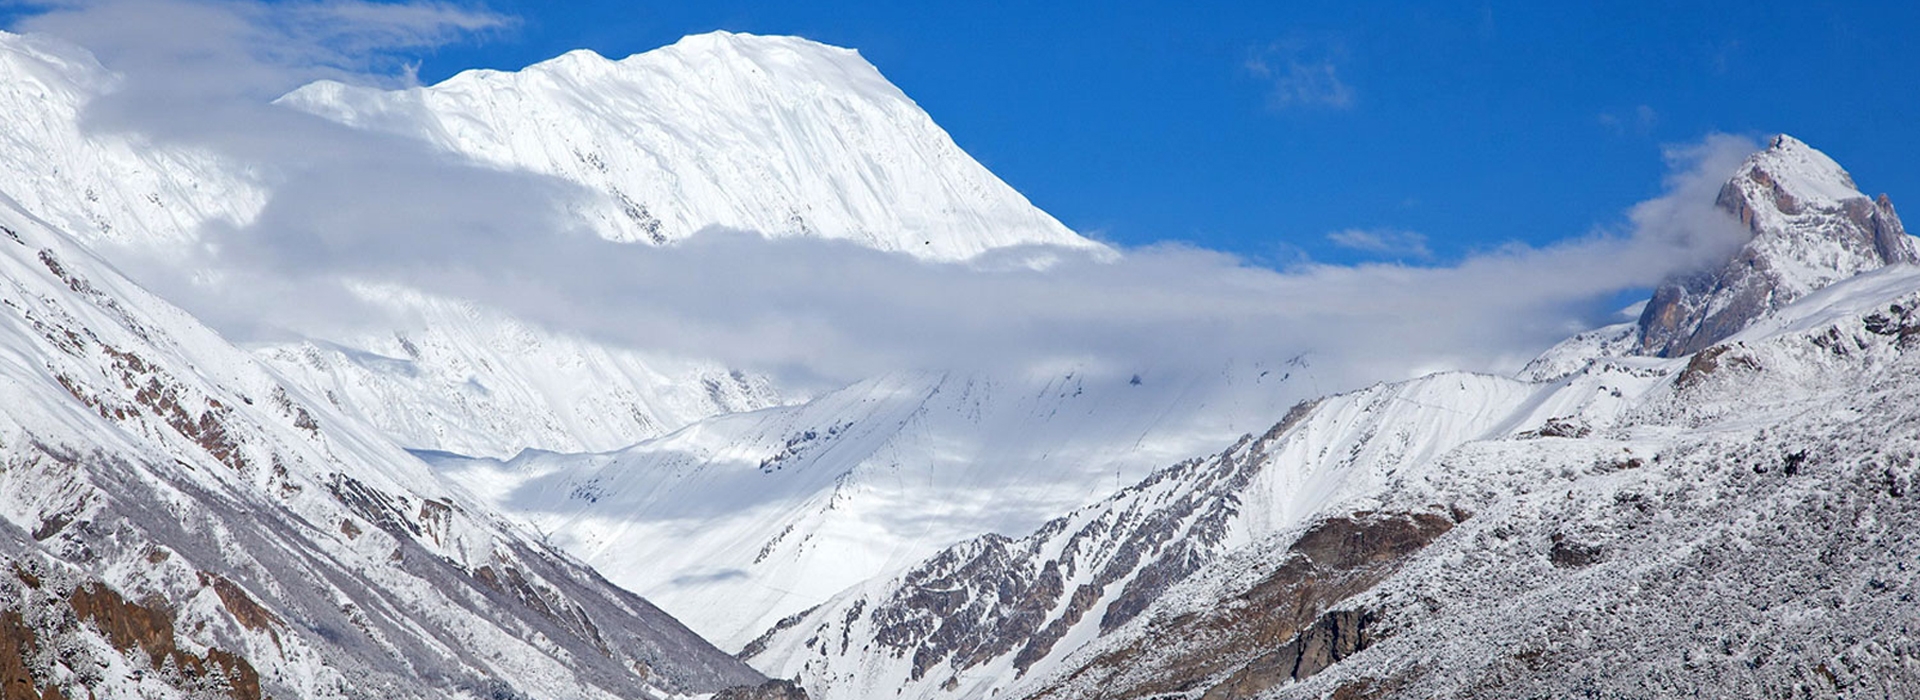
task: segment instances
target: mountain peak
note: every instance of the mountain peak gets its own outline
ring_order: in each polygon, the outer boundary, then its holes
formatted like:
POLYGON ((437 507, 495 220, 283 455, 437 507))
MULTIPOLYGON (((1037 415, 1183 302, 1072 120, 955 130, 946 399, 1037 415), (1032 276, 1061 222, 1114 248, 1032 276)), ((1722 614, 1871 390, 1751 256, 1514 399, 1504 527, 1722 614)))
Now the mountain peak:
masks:
POLYGON ((716 30, 708 32, 687 35, 668 47, 684 50, 726 50, 740 52, 749 52, 773 50, 800 50, 832 55, 858 55, 856 50, 831 45, 792 35, 766 35, 724 30, 716 30))
MULTIPOLYGON (((1829 209, 1853 200, 1867 199, 1844 168, 1825 154, 1786 134, 1774 136, 1767 148, 1750 156, 1733 175, 1723 189, 1718 204, 1741 219, 1761 236, 1760 223, 1755 219, 1797 216, 1810 209, 1829 209)), ((1775 225, 1772 229, 1788 228, 1775 225)))
POLYGON ((1920 263, 1920 250, 1905 231, 1886 195, 1874 200, 1859 191, 1851 176, 1835 160, 1790 135, 1775 135, 1767 148, 1748 157, 1721 189, 1715 205, 1739 220, 1754 236, 1719 270, 1667 282, 1658 289, 1640 318, 1640 352, 1651 355, 1678 356, 1694 353, 1741 330, 1755 318, 1835 282, 1891 264, 1920 263))
POLYGON ((601 234, 613 240, 668 244, 710 229, 746 230, 766 235, 829 238, 933 260, 966 260, 993 249, 1030 245, 1101 249, 1045 213, 963 151, 927 114, 855 51, 788 36, 765 36, 719 31, 685 37, 674 44, 612 61, 590 51, 575 51, 516 72, 468 71, 436 85, 393 92, 317 82, 281 98, 282 104, 350 125, 411 136, 488 164, 556 176, 603 197, 587 214, 601 234))

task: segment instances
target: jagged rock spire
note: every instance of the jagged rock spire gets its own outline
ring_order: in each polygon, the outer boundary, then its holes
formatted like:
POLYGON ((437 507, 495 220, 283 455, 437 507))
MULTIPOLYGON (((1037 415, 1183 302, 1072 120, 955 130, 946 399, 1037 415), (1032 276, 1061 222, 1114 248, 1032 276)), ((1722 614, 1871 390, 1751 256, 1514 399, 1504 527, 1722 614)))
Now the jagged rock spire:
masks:
POLYGON ((1696 352, 1745 328, 1753 319, 1832 283, 1894 263, 1920 263, 1920 251, 1904 230, 1886 194, 1875 200, 1860 192, 1849 174, 1825 154, 1784 133, 1771 140, 1769 147, 1749 157, 1722 189, 1715 204, 1741 221, 1754 235, 1727 264, 1718 270, 1667 282, 1657 290, 1639 320, 1641 354, 1678 357, 1696 352))

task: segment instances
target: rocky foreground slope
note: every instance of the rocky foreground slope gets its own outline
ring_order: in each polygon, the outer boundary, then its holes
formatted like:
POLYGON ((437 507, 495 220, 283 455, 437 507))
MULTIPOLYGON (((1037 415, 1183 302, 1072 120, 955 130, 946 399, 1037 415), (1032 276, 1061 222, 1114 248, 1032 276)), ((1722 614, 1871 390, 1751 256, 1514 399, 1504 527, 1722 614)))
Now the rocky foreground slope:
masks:
POLYGON ((479 505, 386 438, 283 381, 188 315, 141 290, 61 232, 10 204, 0 205, 0 691, 5 697, 284 698, 634 698, 710 692, 764 681, 760 674, 717 650, 667 615, 479 505))
POLYGON ((1784 136, 1735 174, 1721 200, 1757 231, 1730 269, 1787 271, 1680 290, 1676 308, 1720 310, 1671 327, 1709 344, 1693 355, 1663 359, 1664 343, 1642 344, 1636 324, 1559 346, 1520 379, 1448 372, 1304 403, 1278 424, 1213 456, 1181 463, 1021 537, 981 536, 780 622, 741 655, 773 675, 797 675, 816 697, 996 697, 1029 698, 1905 696, 1920 692, 1920 608, 1912 607, 1920 509, 1910 493, 1920 432, 1920 272, 1902 263, 1913 249, 1887 204, 1866 199, 1829 159, 1784 136), (1732 332, 1714 320, 1758 289, 1768 303, 1748 309, 1732 332), (1773 167, 1794 157, 1818 165, 1796 171, 1773 167), (1764 178, 1765 193, 1744 190, 1764 178))

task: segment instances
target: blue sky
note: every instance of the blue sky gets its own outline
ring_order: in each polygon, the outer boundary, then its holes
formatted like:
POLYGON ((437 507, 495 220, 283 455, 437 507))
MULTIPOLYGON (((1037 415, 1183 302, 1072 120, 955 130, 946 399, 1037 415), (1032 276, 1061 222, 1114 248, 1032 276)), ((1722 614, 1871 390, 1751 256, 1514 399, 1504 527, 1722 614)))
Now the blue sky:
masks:
POLYGON ((1757 137, 1785 130, 1832 154, 1872 193, 1889 191, 1898 203, 1920 200, 1920 63, 1914 47, 1920 11, 1908 3, 1607 3, 1605 8, 1567 3, 1129 3, 1122 11, 1105 3, 631 2, 550 3, 515 0, 486 5, 519 18, 513 27, 421 56, 421 79, 432 82, 469 67, 514 68, 583 46, 617 58, 710 29, 792 34, 859 49, 977 158, 1070 226, 1129 246, 1175 239, 1283 265, 1302 258, 1346 263, 1380 255, 1334 243, 1424 238, 1433 257, 1403 256, 1408 263, 1443 262, 1514 240, 1538 244, 1617 224, 1624 209, 1661 191, 1662 145, 1693 142, 1716 130, 1757 137))

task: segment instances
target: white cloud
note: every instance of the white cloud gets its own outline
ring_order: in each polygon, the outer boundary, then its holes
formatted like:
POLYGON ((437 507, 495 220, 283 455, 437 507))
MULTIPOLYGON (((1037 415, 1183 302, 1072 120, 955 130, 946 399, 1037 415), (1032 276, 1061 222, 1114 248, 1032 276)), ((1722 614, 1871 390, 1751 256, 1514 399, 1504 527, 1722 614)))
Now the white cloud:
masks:
POLYGON ((1612 310, 1592 308, 1624 289, 1650 287, 1668 276, 1722 261, 1746 236, 1736 222, 1711 206, 1720 180, 1753 145, 1737 138, 1715 137, 1671 154, 1676 169, 1666 196, 1633 207, 1620 231, 1598 231, 1544 248, 1509 246, 1444 267, 1314 265, 1281 271, 1254 266, 1232 255, 1177 245, 1132 249, 1110 261, 1072 251, 1046 250, 1057 262, 1043 271, 1005 261, 1034 251, 1009 250, 969 264, 936 264, 838 242, 713 231, 665 248, 607 242, 568 225, 563 205, 570 189, 511 173, 469 173, 457 179, 431 169, 357 172, 350 168, 283 189, 254 226, 214 233, 220 255, 204 263, 234 272, 239 289, 281 289, 281 294, 213 295, 225 315, 296 322, 316 290, 336 289, 344 279, 399 284, 484 302, 542 324, 619 344, 711 358, 800 380, 842 382, 893 369, 1019 370, 1068 360, 1103 367, 1178 366, 1193 369, 1235 361, 1314 355, 1329 389, 1402 376, 1416 366, 1509 371, 1577 326, 1612 310), (342 200, 362 203, 351 210, 332 205, 342 200), (473 197, 498 197, 486 206, 473 197))
POLYGON ((1281 110, 1303 107, 1346 109, 1354 104, 1355 92, 1342 78, 1335 60, 1339 53, 1336 46, 1322 42, 1318 44, 1297 40, 1290 40, 1273 43, 1252 52, 1242 65, 1249 74, 1268 84, 1268 103, 1271 108, 1281 110))
POLYGON ((1433 256, 1427 244, 1427 237, 1417 232, 1393 229, 1368 229, 1350 228, 1326 234, 1327 240, 1341 247, 1390 257, 1427 259, 1433 256))

